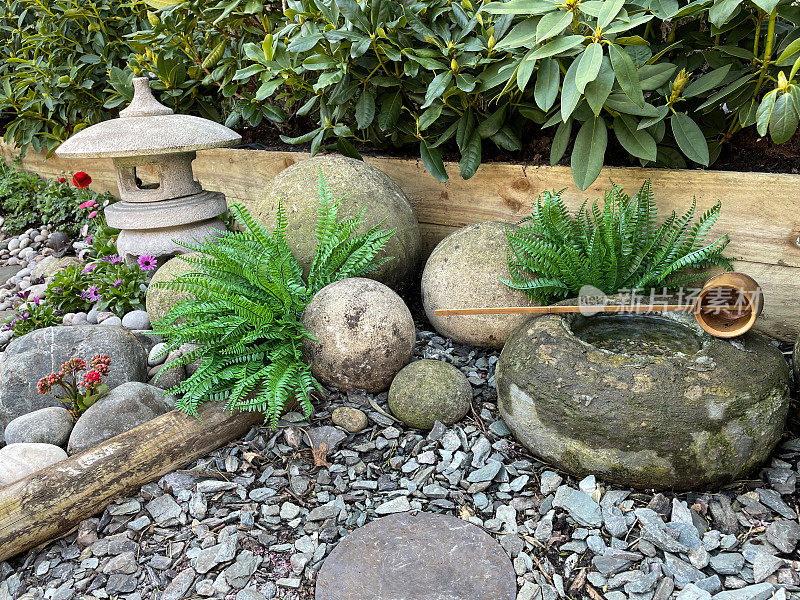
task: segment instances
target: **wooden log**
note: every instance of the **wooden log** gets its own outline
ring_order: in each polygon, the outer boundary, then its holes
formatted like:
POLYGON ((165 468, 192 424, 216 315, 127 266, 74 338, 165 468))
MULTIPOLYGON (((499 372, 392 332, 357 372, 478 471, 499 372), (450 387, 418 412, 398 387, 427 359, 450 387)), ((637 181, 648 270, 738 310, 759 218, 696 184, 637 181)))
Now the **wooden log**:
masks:
POLYGON ((172 411, 67 459, 0 489, 0 562, 46 541, 68 533, 82 520, 100 512, 116 497, 123 495, 174 470, 182 467, 245 434, 253 424, 264 419, 260 413, 226 413, 218 406, 209 403, 200 411, 200 419, 188 417, 179 411, 172 411))
MULTIPOLYGON (((427 257, 439 241, 458 228, 478 221, 493 220, 515 222, 530 213, 532 203, 542 190, 563 190, 566 204, 574 210, 587 198, 598 198, 612 181, 632 193, 647 177, 652 180, 659 210, 662 216, 672 211, 684 212, 694 195, 701 213, 721 199, 723 205, 721 215, 710 236, 729 232, 731 241, 726 253, 739 258, 734 267, 759 281, 765 293, 765 308, 756 325, 757 329, 780 339, 794 341, 800 331, 800 175, 785 174, 605 167, 588 191, 580 191, 575 187, 569 167, 532 166, 504 163, 483 163, 471 180, 463 180, 458 173, 458 163, 445 163, 450 180, 442 184, 428 174, 419 160, 369 156, 364 160, 385 172, 403 188, 417 214, 422 234, 423 257, 427 257)), ((242 150, 224 148, 200 151, 193 165, 196 178, 208 189, 225 193, 229 201, 252 202, 262 197, 271 178, 284 169, 310 156, 304 152, 242 150)), ((70 176, 70 171, 87 170, 94 179, 92 189, 118 194, 111 160, 69 161, 30 152, 22 161, 23 168, 48 177, 70 176)), ((9 160, 18 156, 18 150, 0 142, 0 154, 9 160)))

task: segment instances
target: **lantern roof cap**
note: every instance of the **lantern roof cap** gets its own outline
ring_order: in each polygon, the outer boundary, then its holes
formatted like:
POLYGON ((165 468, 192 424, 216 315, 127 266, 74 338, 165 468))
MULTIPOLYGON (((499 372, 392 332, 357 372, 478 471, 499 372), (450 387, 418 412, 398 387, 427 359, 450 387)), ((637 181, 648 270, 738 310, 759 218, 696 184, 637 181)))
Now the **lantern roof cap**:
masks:
POLYGON ((120 117, 102 122, 84 129, 73 135, 56 149, 56 155, 65 158, 109 158, 143 156, 188 152, 217 147, 231 146, 241 141, 241 136, 229 128, 210 120, 195 116, 172 113, 172 109, 158 102, 151 92, 148 78, 142 77, 133 79, 134 95, 129 106, 120 112, 120 117))

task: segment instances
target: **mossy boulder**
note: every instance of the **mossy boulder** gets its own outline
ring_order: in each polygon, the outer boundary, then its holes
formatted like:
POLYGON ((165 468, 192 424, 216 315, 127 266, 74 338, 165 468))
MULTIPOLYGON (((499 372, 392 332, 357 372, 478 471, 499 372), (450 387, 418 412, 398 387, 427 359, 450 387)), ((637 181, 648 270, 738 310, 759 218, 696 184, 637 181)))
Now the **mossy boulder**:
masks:
POLYGON ((365 278, 349 278, 332 283, 320 290, 306 309, 303 316, 303 324, 313 339, 304 338, 304 355, 311 367, 313 375, 321 382, 344 390, 363 389, 369 392, 379 392, 387 389, 395 376, 411 359, 415 341, 415 327, 411 313, 399 295, 384 284, 365 278))
POLYGON ((360 210, 364 210, 360 234, 383 222, 385 228, 396 228, 396 232, 380 255, 394 257, 389 263, 367 276, 394 288, 408 286, 417 271, 420 255, 420 231, 416 216, 402 189, 380 170, 362 161, 336 155, 325 155, 298 162, 278 174, 268 183, 264 196, 246 206, 254 217, 270 230, 274 229, 279 201, 283 201, 288 222, 287 240, 292 251, 307 274, 316 249, 316 232, 319 201, 318 185, 321 170, 333 199, 341 200, 338 216, 340 220, 356 216, 360 210))
MULTIPOLYGON (((690 314, 672 313, 664 316, 646 315, 636 326, 638 331, 646 331, 650 320, 665 332, 667 345, 679 341, 684 350, 693 344, 693 350, 661 354, 650 349, 642 354, 603 349, 576 334, 590 320, 603 319, 607 316, 548 315, 532 319, 512 333, 497 363, 496 379, 500 412, 511 431, 533 454, 579 477, 591 473, 610 481, 643 488, 712 489, 749 474, 768 457, 782 435, 789 405, 789 371, 781 352, 765 338, 753 332, 732 340, 717 339, 702 331, 690 314), (674 336, 662 322, 672 323, 674 336)), ((600 329, 606 340, 613 337, 613 329, 600 329)))
POLYGON ((474 315, 438 316, 433 313, 436 309, 505 306, 530 306, 535 304, 520 291, 512 290, 499 280, 510 278, 507 259, 507 240, 505 229, 509 225, 499 222, 480 222, 455 231, 438 244, 429 258, 423 271, 421 287, 423 304, 428 319, 439 334, 458 343, 501 349, 514 329, 527 320, 530 315, 474 315))
POLYGON ((192 266, 179 257, 173 257, 156 270, 151 280, 146 293, 146 308, 151 324, 161 319, 177 304, 188 297, 188 293, 169 289, 159 289, 154 284, 160 282, 168 282, 173 280, 176 276, 184 274, 192 270, 192 266))
POLYGON ((398 373, 391 385, 388 398, 388 404, 393 414, 407 425, 417 428, 427 430, 431 429, 437 420, 449 426, 463 419, 469 410, 473 395, 471 386, 465 375, 455 366, 439 360, 423 359, 409 364, 398 373))

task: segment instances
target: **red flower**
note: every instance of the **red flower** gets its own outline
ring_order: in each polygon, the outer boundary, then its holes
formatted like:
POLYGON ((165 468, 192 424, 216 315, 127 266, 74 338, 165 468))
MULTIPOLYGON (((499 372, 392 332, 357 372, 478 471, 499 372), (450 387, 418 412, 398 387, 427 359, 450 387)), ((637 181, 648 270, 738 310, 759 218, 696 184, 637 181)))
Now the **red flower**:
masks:
POLYGON ((82 171, 78 171, 73 176, 73 183, 77 188, 82 189, 87 187, 92 183, 92 178, 86 173, 82 171))
POLYGON ((56 180, 60 183, 65 184, 67 180, 66 179, 65 177, 61 177, 56 180))

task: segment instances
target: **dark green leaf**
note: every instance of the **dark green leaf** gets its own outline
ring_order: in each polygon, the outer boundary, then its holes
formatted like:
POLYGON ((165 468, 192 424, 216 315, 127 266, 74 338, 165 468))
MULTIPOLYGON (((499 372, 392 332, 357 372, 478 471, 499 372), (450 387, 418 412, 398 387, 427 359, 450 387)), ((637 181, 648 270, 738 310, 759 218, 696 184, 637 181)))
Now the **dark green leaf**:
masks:
POLYGON ((575 60, 571 63, 565 75, 561 93, 561 117, 562 121, 566 121, 570 116, 579 102, 581 96, 576 87, 575 82, 575 74, 576 76, 579 61, 575 60))
POLYGON ((609 58, 604 56, 599 74, 594 81, 588 83, 583 91, 589 106, 595 115, 599 115, 606 100, 612 90, 615 78, 609 58))
MULTIPOLYGON (((546 111, 550 109, 558 96, 558 92, 560 79, 560 70, 557 60, 550 58, 545 58, 540 63, 536 76, 536 80, 534 90, 534 99, 536 103, 542 110, 546 111)), ((529 64, 534 64, 532 60, 529 64)))
POLYGON ((602 44, 595 42, 588 45, 579 58, 580 63, 575 78, 575 84, 578 91, 583 93, 587 83, 595 80, 600 70, 603 58, 602 44))
POLYGON ((662 20, 667 20, 674 16, 679 10, 679 4, 677 0, 651 0, 650 5, 650 10, 654 13, 656 17, 662 20))
POLYGON ((607 129, 603 117, 595 117, 583 123, 576 137, 571 158, 571 167, 574 181, 581 191, 587 189, 597 178, 603 166, 604 157, 607 144, 607 129))
POLYGON ((481 121, 478 125, 477 130, 480 136, 483 138, 489 137, 495 134, 503 124, 505 115, 505 105, 499 108, 492 114, 481 121))
POLYGON ((743 0, 715 0, 714 4, 709 10, 708 14, 709 20, 715 27, 721 28, 733 14, 741 3, 743 0))
POLYGON ((532 46, 536 40, 537 23, 538 19, 533 18, 520 22, 496 45, 500 49, 511 49, 523 46, 532 46))
POLYGON ((395 126, 400 114, 402 103, 401 93, 398 91, 386 98, 385 98, 378 117, 378 125, 382 131, 387 131, 395 126))
POLYGON ((730 63, 718 68, 710 71, 688 85, 682 92, 683 97, 688 98, 702 94, 720 85, 727 75, 731 67, 730 63))
POLYGON ((597 24, 601 29, 605 29, 614 19, 623 7, 625 0, 603 0, 603 2, 597 17, 598 22, 597 24))
POLYGON ((638 69, 638 74, 642 90, 649 91, 657 89, 669 81, 677 66, 671 63, 659 63, 651 65, 647 64, 638 69))
POLYGON ((559 10, 554 12, 548 13, 542 16, 536 27, 536 41, 540 43, 562 32, 565 28, 571 24, 572 20, 572 12, 559 10))
POLYGON ((636 119, 628 115, 621 114, 613 120, 613 126, 616 136, 623 148, 632 155, 647 161, 655 161, 657 156, 657 151, 656 142, 648 132, 638 129, 638 123, 636 119))
POLYGON ((441 153, 435 148, 430 147, 425 140, 420 142, 420 153, 423 164, 429 173, 436 179, 441 182, 445 182, 449 179, 442 160, 441 153))
POLYGON ((624 92, 633 103, 639 106, 644 106, 645 102, 637 71, 633 61, 624 49, 615 44, 609 44, 609 54, 611 62, 616 78, 624 92))
POLYGON ((521 149, 521 142, 509 125, 504 125, 501 129, 490 138, 498 146, 508 151, 517 151, 521 149))
POLYGON ((671 119, 671 129, 678 145, 682 152, 691 160, 707 167, 709 163, 709 149, 705 138, 699 126, 689 116, 684 113, 675 113, 671 119))
POLYGON ((526 60, 534 60, 552 56, 569 50, 577 46, 583 42, 584 36, 578 35, 567 35, 552 40, 537 48, 529 55, 526 60))
POLYGON ((780 93, 776 100, 769 122, 769 133, 773 142, 779 144, 788 141, 794 134, 800 121, 800 114, 791 93, 780 93))
POLYGON ((551 145, 550 154, 550 164, 554 165, 558 164, 567 149, 570 139, 572 127, 573 119, 569 118, 566 122, 561 122, 557 128, 551 145))
POLYGON ((363 130, 370 126, 374 118, 375 112, 375 101, 374 97, 370 91, 366 89, 362 91, 362 93, 357 102, 355 107, 356 111, 355 115, 358 128, 363 130))
POLYGON ((772 90, 765 95, 758 107, 756 115, 756 124, 758 134, 762 136, 766 135, 777 97, 778 90, 772 90))
POLYGON ((446 71, 437 75, 436 75, 428 86, 425 96, 425 101, 421 108, 426 108, 435 100, 440 98, 452 81, 453 75, 451 71, 446 71))
POLYGON ((462 179, 469 179, 474 175, 481 163, 481 138, 476 129, 470 137, 466 145, 462 150, 462 157, 459 163, 460 172, 462 179))

